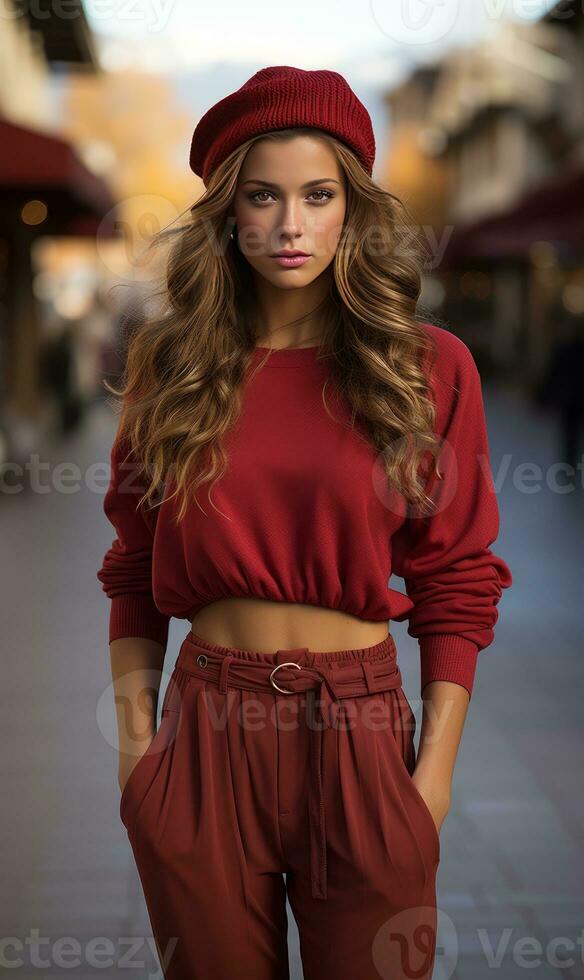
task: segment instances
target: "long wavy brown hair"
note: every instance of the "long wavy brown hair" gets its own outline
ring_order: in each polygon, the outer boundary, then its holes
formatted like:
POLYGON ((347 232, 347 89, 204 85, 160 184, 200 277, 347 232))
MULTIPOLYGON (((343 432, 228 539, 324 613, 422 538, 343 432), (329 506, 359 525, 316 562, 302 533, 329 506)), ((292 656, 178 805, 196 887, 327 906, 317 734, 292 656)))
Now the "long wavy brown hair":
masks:
POLYGON ((420 514, 433 506, 426 489, 429 478, 437 469, 438 440, 434 432, 435 405, 431 395, 428 373, 436 353, 434 342, 416 317, 424 258, 423 247, 404 203, 369 177, 350 148, 322 130, 296 128, 261 134, 238 147, 214 172, 205 191, 190 209, 185 223, 169 232, 165 229, 152 240, 151 248, 171 238, 164 272, 153 296, 156 309, 127 331, 121 346, 124 366, 118 390, 104 379, 105 388, 121 402, 117 440, 139 461, 144 484, 140 505, 154 506, 164 498, 181 497, 176 522, 183 520, 191 494, 207 481, 211 486, 228 469, 228 458, 221 441, 240 413, 244 377, 257 342, 254 328, 255 294, 250 265, 239 249, 230 214, 239 172, 249 148, 259 139, 288 139, 302 133, 319 136, 330 144, 344 173, 347 193, 346 215, 332 265, 329 290, 319 310, 323 339, 317 357, 326 359, 330 370, 323 386, 323 402, 330 377, 350 404, 352 424, 358 419, 382 459, 390 489, 420 514))

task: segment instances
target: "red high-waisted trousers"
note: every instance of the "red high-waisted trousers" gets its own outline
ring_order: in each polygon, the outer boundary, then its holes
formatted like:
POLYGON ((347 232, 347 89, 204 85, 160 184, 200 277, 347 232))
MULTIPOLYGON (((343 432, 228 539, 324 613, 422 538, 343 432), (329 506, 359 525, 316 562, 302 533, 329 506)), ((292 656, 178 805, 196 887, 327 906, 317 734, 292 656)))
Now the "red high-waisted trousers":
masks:
POLYGON ((440 839, 433 817, 411 777, 415 765, 414 716, 404 692, 392 635, 370 648, 321 652, 303 648, 264 653, 216 645, 190 632, 183 641, 165 694, 160 725, 150 747, 133 768, 120 799, 120 814, 131 843, 164 976, 169 980, 288 980, 286 894, 298 926, 304 980, 430 980, 436 945, 436 875, 440 859, 440 839))

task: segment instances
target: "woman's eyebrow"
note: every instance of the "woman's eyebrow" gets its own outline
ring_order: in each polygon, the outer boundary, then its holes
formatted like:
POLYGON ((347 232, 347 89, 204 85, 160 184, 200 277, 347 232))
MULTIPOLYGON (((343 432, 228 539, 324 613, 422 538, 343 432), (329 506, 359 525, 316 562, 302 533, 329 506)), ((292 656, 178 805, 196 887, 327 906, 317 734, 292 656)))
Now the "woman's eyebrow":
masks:
MULTIPOLYGON (((338 180, 331 178, 322 178, 309 181, 303 184, 301 188, 306 188, 324 183, 339 183, 338 180)), ((280 190, 279 185, 265 180, 249 179, 242 182, 242 186, 251 183, 260 184, 271 188, 275 190, 280 190)))

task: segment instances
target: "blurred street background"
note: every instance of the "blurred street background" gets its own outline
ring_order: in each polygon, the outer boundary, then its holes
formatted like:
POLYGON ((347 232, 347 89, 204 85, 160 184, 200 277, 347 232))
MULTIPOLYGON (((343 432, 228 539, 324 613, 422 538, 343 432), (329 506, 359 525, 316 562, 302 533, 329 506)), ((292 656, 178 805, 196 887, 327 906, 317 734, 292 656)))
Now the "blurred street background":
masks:
MULTIPOLYGON (((340 70, 371 112, 378 144, 374 178, 405 201, 428 247, 421 306, 469 344, 481 373, 502 527, 496 548, 513 570, 514 587, 503 595, 494 645, 482 654, 456 769, 453 805, 443 826, 438 891, 441 924, 435 980, 584 978, 584 734, 581 602, 584 502, 584 2, 428 1, 277 5, 260 0, 246 8, 227 0, 198 10, 181 0, 168 4, 0 0, 0 538, 2 546, 2 858, 0 908, 0 974, 90 977, 156 976, 157 959, 132 852, 119 819, 115 741, 104 737, 103 704, 111 698, 107 628, 108 602, 94 576, 113 535, 101 509, 115 420, 102 380, 117 381, 122 365, 123 332, 134 317, 146 316, 150 285, 162 271, 163 257, 147 250, 151 235, 177 221, 204 189, 187 165, 191 133, 205 109, 269 63, 340 70)), ((419 717, 417 643, 393 623, 407 693, 419 717)), ((188 623, 172 621, 165 670, 170 673, 188 623)), ((289 909, 292 980, 302 978, 294 920, 289 909)))

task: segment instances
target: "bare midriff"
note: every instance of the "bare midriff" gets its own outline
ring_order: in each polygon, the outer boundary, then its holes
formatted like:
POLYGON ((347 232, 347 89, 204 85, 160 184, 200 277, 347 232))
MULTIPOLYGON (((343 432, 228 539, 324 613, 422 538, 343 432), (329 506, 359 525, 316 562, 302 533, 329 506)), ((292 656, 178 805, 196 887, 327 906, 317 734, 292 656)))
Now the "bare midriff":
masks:
POLYGON ((322 652, 350 649, 360 649, 380 643, 389 634, 389 621, 376 621, 364 620, 340 610, 305 604, 244 597, 229 597, 208 604, 198 611, 191 623, 192 632, 207 641, 224 646, 269 653, 282 649, 296 649, 306 647, 311 650, 322 652))

